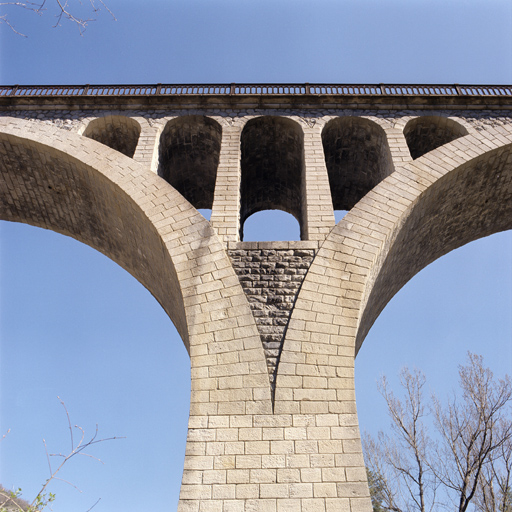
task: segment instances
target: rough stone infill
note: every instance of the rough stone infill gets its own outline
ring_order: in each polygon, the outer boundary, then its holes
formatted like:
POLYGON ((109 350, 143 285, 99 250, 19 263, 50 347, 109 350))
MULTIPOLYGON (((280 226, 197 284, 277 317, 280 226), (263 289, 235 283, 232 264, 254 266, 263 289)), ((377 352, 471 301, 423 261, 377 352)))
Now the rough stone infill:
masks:
POLYGON ((266 358, 271 387, 274 392, 276 372, 290 315, 303 280, 314 258, 318 244, 313 242, 241 242, 229 244, 228 251, 234 269, 248 298, 250 306, 260 334, 266 358))

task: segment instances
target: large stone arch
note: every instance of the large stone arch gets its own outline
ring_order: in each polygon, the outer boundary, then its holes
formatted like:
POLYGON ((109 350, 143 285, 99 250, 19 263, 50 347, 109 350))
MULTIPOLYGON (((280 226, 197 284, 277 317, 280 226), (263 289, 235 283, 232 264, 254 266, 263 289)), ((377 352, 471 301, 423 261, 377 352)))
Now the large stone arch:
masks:
POLYGON ((484 133, 477 139, 455 141, 397 170, 366 195, 331 232, 320 248, 303 282, 289 323, 277 372, 274 411, 279 414, 293 414, 296 422, 312 426, 309 435, 311 453, 330 453, 322 464, 345 467, 346 480, 337 482, 337 499, 346 499, 365 510, 371 510, 371 505, 366 501, 368 494, 355 400, 354 367, 355 356, 368 330, 387 302, 405 283, 431 261, 469 241, 512 227, 512 136, 509 144, 493 141, 484 133), (470 145, 472 151, 464 151, 470 145))
POLYGON ((102 252, 128 271, 155 296, 176 326, 190 354, 191 366, 191 400, 187 448, 179 506, 184 507, 198 493, 194 481, 199 471, 213 466, 213 455, 204 451, 205 441, 211 441, 230 421, 230 416, 272 414, 271 393, 263 347, 245 295, 224 248, 210 225, 184 197, 160 177, 146 170, 138 163, 95 141, 45 124, 4 117, 0 119, 0 219, 27 223, 66 234, 102 252), (209 420, 210 416, 221 417, 218 421, 209 420))
MULTIPOLYGON (((446 172, 418 195, 403 214, 390 235, 384 249, 378 257, 374 270, 366 286, 357 335, 356 350, 360 347, 367 333, 384 307, 401 287, 428 264, 451 251, 474 240, 505 230, 512 229, 512 144, 508 144, 485 152, 485 147, 478 148, 480 154, 459 165, 447 166, 446 172)), ((422 172, 417 168, 418 177, 422 172)))
MULTIPOLYGON (((144 201, 136 201, 129 193, 130 177, 139 166, 132 161, 127 165, 127 158, 95 142, 67 133, 50 133, 34 125, 18 121, 0 132, 2 147, 2 166, 1 219, 27 223, 68 235, 100 251, 128 271, 151 292, 170 316, 184 342, 188 346, 187 323, 181 289, 171 255, 166 251, 161 235, 141 207, 144 201), (47 138, 54 135, 53 142, 47 138)), ((166 190, 160 183, 153 183, 153 189, 158 188, 169 197, 175 208, 185 201, 170 187, 166 190)), ((146 179, 146 184, 141 186, 141 197, 151 186, 146 179)))
POLYGON ((287 375, 294 375, 294 386, 302 385, 304 413, 314 400, 323 402, 326 413, 341 409, 340 401, 345 394, 355 414, 355 397, 345 389, 343 393, 337 393, 338 377, 352 378, 354 357, 370 327, 389 300, 404 284, 429 263, 450 251, 471 241, 512 227, 512 144, 492 141, 485 133, 478 139, 472 136, 455 141, 424 156, 396 171, 365 196, 332 231, 320 248, 302 285, 290 321, 277 374, 276 409, 291 407, 287 375), (308 376, 326 377, 324 394, 317 393, 308 376), (462 151, 470 146, 472 151, 462 151), (299 384, 296 376, 303 378, 299 384))
POLYGON ((1 162, 0 219, 28 223, 70 236, 102 252, 128 271, 151 292, 169 315, 189 350, 192 338, 210 318, 204 318, 204 309, 216 310, 215 297, 208 297, 209 306, 199 311, 201 295, 206 303, 209 290, 225 289, 224 296, 240 297, 217 306, 225 310, 235 303, 240 314, 240 302, 246 299, 222 245, 209 224, 185 198, 163 179, 145 169, 138 163, 95 141, 46 124, 4 117, 0 121, 1 162))

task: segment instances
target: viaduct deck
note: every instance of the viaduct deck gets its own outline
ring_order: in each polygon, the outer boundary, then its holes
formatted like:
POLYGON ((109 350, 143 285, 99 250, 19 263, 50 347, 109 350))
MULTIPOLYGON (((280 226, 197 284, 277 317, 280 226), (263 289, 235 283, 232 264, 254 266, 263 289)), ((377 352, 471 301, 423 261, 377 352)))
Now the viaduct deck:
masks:
POLYGON ((372 511, 361 447, 354 392, 354 359, 369 329, 391 297, 420 270, 440 256, 468 242, 512 227, 512 86, 267 84, 179 85, 136 86, 0 86, 0 218, 39 226, 72 236, 107 255, 138 279, 156 298, 174 322, 190 354, 192 382, 189 428, 179 512, 368 512, 372 511), (243 224, 252 213, 268 209, 281 209, 295 216, 301 228, 301 241, 243 242, 243 224), (338 224, 333 220, 336 209, 348 212, 338 224), (211 209, 210 222, 197 210, 211 209))

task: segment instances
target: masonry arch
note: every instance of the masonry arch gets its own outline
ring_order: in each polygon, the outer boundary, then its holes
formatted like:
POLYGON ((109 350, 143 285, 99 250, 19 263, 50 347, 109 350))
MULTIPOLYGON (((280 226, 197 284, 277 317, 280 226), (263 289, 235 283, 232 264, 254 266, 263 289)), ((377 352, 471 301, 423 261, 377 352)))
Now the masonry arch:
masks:
POLYGON ((394 226, 385 250, 377 260, 377 272, 367 285, 366 300, 360 318, 356 342, 357 352, 372 324, 388 302, 401 287, 428 264, 447 253, 471 241, 502 231, 512 229, 512 145, 508 144, 480 155, 448 171, 422 192, 401 217, 401 221, 394 226))
POLYGON ((3 182, 0 193, 0 219, 26 223, 52 230, 72 237, 103 253, 130 273, 150 291, 171 318, 188 348, 187 322, 180 283, 172 257, 151 217, 151 202, 144 201, 145 191, 151 189, 161 196, 166 196, 168 207, 184 213, 198 222, 205 221, 174 189, 151 173, 144 173, 136 163, 95 142, 61 130, 56 133, 46 133, 43 127, 39 134, 31 124, 32 138, 27 138, 25 122, 14 123, 14 129, 6 129, 0 133, 0 149, 3 158, 0 164, 0 175, 3 182), (138 203, 128 191, 136 184, 141 194, 138 203), (101 168, 94 165, 101 161, 101 168), (44 143, 53 143, 53 147, 44 143))
POLYGON ((240 237, 243 241, 243 225, 247 218, 258 211, 275 209, 284 211, 294 216, 301 226, 301 235, 304 230, 302 200, 304 192, 303 177, 304 168, 303 159, 303 133, 299 124, 287 118, 276 116, 264 116, 250 120, 244 127, 241 137, 241 208, 240 219, 241 233, 240 237))
MULTIPOLYGON (((472 146, 472 155, 461 156, 456 141, 443 150, 458 154, 456 162, 446 165, 440 178, 439 158, 435 152, 396 171, 373 189, 342 219, 321 245, 302 284, 290 319, 277 373, 276 410, 288 407, 290 392, 289 386, 280 384, 291 371, 300 372, 300 376, 323 375, 333 379, 331 387, 322 394, 321 402, 326 411, 355 410, 355 396, 353 388, 336 394, 337 376, 352 378, 354 356, 361 346, 367 333, 387 303, 404 284, 429 263, 452 250, 473 240, 512 228, 512 143, 490 150, 485 135, 472 146), (404 189, 402 198, 396 193, 404 189)), ((320 396, 313 383, 307 390, 303 384, 304 411, 320 396)))
POLYGON ((160 137, 159 162, 158 174, 174 187, 197 209, 211 209, 213 204, 214 192, 220 153, 222 134, 222 128, 218 122, 206 116, 189 115, 175 118, 167 123, 160 137))
MULTIPOLYGON (((30 224, 70 236, 103 253, 126 270, 150 291, 173 321, 190 355, 191 372, 190 429, 197 431, 191 447, 202 438, 204 420, 211 414, 271 414, 271 393, 265 357, 259 334, 247 300, 222 244, 210 225, 182 195, 158 176, 144 169, 142 165, 97 142, 47 124, 0 117, 0 219, 30 224), (204 401, 203 389, 211 389, 211 400, 204 401), (250 373, 247 377, 249 362, 243 357, 250 353, 250 373), (212 379, 222 383, 210 388, 212 379)), ((193 448, 186 456, 181 498, 185 500, 190 487, 187 481, 192 466, 200 455, 193 448)))
POLYGON ((91 121, 84 130, 83 135, 84 136, 97 141, 131 158, 135 153, 141 131, 141 125, 134 119, 126 116, 116 115, 107 115, 91 121))
POLYGON ((393 171, 393 164, 385 132, 377 123, 361 117, 346 116, 334 119, 327 123, 322 132, 322 139, 334 210, 341 210, 348 211, 365 195, 393 171))
POLYGON ((405 126, 403 132, 412 158, 416 159, 433 150, 468 134, 467 129, 457 122, 446 117, 438 116, 420 116, 409 121, 405 126))

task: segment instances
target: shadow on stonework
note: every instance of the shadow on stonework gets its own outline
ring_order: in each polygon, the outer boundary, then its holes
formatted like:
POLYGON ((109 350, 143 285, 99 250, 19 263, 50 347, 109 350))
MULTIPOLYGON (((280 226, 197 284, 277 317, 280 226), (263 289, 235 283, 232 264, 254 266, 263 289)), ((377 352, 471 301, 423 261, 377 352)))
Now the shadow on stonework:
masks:
POLYGON ((433 150, 458 138, 468 134, 467 129, 455 121, 445 117, 437 116, 421 116, 408 122, 404 129, 404 133, 410 152, 412 158, 415 159, 420 157, 428 152, 433 150))
MULTIPOLYGON (((303 165, 303 153, 304 143, 302 129, 295 121, 278 116, 263 116, 251 120, 244 127, 241 137, 241 182, 240 186, 241 198, 241 208, 240 212, 241 234, 240 238, 243 239, 244 223, 252 215, 257 212, 271 209, 276 210, 281 210, 293 215, 304 227, 304 222, 301 198, 304 194, 303 165)), ((281 240, 290 240, 290 238, 281 238, 281 240)), ((266 240, 273 240, 267 236, 266 240)))
POLYGON ((217 169, 219 161, 222 132, 220 125, 215 121, 205 116, 190 115, 176 118, 168 122, 160 138, 158 174, 162 177, 177 190, 197 209, 212 209, 217 169))
POLYGON ((371 190, 393 172, 393 164, 385 132, 378 124, 367 119, 347 116, 334 119, 327 124, 322 132, 322 140, 331 191, 334 210, 349 210, 371 190))
POLYGON ((100 117, 90 122, 87 126, 83 133, 84 136, 97 141, 131 158, 133 157, 137 146, 141 130, 139 123, 133 119, 125 116, 112 116, 108 116, 100 117))

